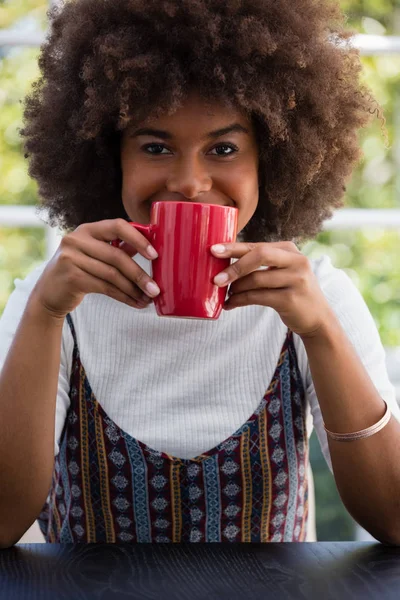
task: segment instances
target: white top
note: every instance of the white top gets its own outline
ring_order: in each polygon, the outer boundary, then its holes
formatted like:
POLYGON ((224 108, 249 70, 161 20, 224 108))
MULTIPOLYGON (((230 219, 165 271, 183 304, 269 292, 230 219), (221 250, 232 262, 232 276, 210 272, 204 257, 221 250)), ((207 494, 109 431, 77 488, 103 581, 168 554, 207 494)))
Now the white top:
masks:
MULTIPOLYGON (((159 318, 153 304, 140 311, 100 294, 88 294, 72 314, 82 363, 96 398, 110 418, 127 433, 153 448, 181 458, 191 458, 214 447, 233 433, 251 416, 265 394, 274 373, 287 331, 278 314, 271 308, 252 306, 223 311, 219 319, 214 321, 159 318)), ((373 319, 363 299, 346 273, 333 267, 328 256, 310 262, 323 291, 355 348, 379 393, 400 422, 400 413, 386 369, 384 351, 373 319)), ((29 274, 23 282, 18 278, 0 322, 0 370, 3 364, 29 295, 47 262, 29 274)), ((307 409, 307 431, 310 436, 314 425, 326 461, 332 471, 328 445, 318 402, 309 370, 307 357, 301 338, 293 335, 299 366, 306 391, 307 409)), ((66 320, 64 324, 56 411, 55 454, 58 453, 60 437, 69 405, 69 385, 74 340, 66 320)), ((150 274, 150 262, 136 254, 135 260, 150 274)))

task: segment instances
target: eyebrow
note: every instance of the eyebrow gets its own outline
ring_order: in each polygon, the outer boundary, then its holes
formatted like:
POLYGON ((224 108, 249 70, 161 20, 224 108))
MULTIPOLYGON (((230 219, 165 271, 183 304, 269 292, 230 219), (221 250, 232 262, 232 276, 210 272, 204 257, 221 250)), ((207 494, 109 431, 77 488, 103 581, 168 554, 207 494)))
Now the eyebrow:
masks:
MULTIPOLYGON (((208 133, 204 137, 204 139, 215 139, 230 133, 240 133, 249 134, 249 130, 244 127, 238 123, 234 123, 228 126, 208 133)), ((165 140, 171 140, 174 136, 170 133, 166 131, 150 128, 140 128, 132 133, 130 137, 134 138, 140 136, 148 135, 151 136, 158 137, 165 140)))

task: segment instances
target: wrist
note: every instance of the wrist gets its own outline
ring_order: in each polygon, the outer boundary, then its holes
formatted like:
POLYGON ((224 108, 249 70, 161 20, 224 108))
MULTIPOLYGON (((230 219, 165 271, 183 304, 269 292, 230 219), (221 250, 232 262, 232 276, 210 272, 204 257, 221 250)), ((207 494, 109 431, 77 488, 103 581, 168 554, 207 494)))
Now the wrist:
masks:
POLYGON ((48 326, 63 327, 64 322, 66 315, 62 314, 57 314, 53 312, 48 308, 45 305, 41 300, 35 289, 33 289, 26 306, 25 314, 36 322, 41 323, 48 326))
POLYGON ((336 338, 339 333, 344 333, 334 311, 328 306, 325 314, 318 325, 313 329, 304 333, 299 333, 299 336, 305 344, 314 342, 317 343, 321 342, 325 343, 336 338))

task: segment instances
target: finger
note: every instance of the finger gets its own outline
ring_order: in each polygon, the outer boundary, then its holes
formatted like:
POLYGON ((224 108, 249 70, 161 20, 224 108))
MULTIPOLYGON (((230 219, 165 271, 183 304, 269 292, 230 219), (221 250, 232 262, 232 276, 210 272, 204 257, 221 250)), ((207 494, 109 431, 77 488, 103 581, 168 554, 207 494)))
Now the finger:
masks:
POLYGON ((149 242, 145 236, 123 219, 111 219, 98 222, 85 224, 78 227, 74 232, 87 231, 93 237, 99 240, 104 241, 109 243, 117 239, 127 244, 127 247, 123 249, 126 251, 128 246, 133 250, 132 257, 136 252, 147 258, 152 260, 158 256, 157 252, 149 242))
POLYGON ((292 274, 290 269, 262 269, 254 272, 232 283, 229 289, 230 294, 236 294, 251 290, 285 288, 290 286, 292 282, 292 274))
MULTIPOLYGON (((152 298, 157 296, 160 292, 159 288, 155 281, 133 260, 124 252, 119 249, 99 241, 94 238, 82 236, 79 240, 79 247, 82 253, 87 256, 99 261, 105 265, 117 270, 121 273, 123 277, 132 282, 146 294, 152 298)), ((112 274, 113 282, 115 279, 116 275, 112 274)), ((106 273, 103 269, 102 273, 106 273)))
POLYGON ((86 273, 107 284, 110 284, 135 301, 150 302, 151 298, 147 295, 132 281, 128 279, 115 267, 84 254, 78 253, 75 262, 76 266, 86 273))
POLYGON ((230 310, 236 308, 253 305, 266 306, 274 309, 278 312, 282 305, 282 293, 286 292, 287 288, 275 289, 249 290, 245 292, 234 294, 226 301, 223 308, 226 310, 230 310))
POLYGON ((80 269, 84 274, 84 293, 97 293, 105 295, 136 309, 142 309, 148 306, 148 303, 140 300, 136 300, 131 296, 123 291, 112 283, 101 279, 93 275, 89 272, 84 271, 84 269, 80 269))
POLYGON ((118 245, 113 246, 116 247, 125 252, 131 258, 135 256, 138 252, 135 248, 126 242, 118 240, 118 245))
POLYGON ((285 241, 280 242, 244 242, 234 243, 216 244, 210 247, 211 253, 215 256, 226 258, 229 257, 236 258, 240 258, 248 253, 258 249, 263 246, 273 249, 274 248, 297 254, 302 253, 293 242, 285 241))
POLYGON ((273 248, 268 244, 259 245, 251 252, 246 253, 237 261, 233 263, 226 269, 217 275, 214 279, 214 283, 221 287, 225 286, 234 281, 258 269, 263 266, 273 266, 279 269, 287 268, 292 266, 294 254, 285 250, 278 248, 273 248))

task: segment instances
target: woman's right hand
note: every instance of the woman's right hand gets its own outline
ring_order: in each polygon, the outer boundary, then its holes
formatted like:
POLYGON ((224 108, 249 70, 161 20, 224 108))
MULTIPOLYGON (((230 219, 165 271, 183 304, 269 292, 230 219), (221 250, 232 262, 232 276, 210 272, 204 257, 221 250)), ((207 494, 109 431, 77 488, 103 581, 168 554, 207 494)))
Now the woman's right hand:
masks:
POLYGON ((51 315, 58 318, 63 318, 80 304, 87 293, 101 293, 135 308, 144 308, 151 302, 151 298, 159 294, 153 292, 158 289, 156 283, 139 266, 131 257, 138 253, 150 260, 157 257, 148 252, 152 247, 148 240, 124 219, 113 219, 80 225, 77 229, 63 237, 55 254, 46 267, 34 288, 35 300, 51 315), (111 247, 110 242, 118 237, 122 242, 121 248, 111 247), (145 287, 150 283, 154 285, 153 291, 145 287))

